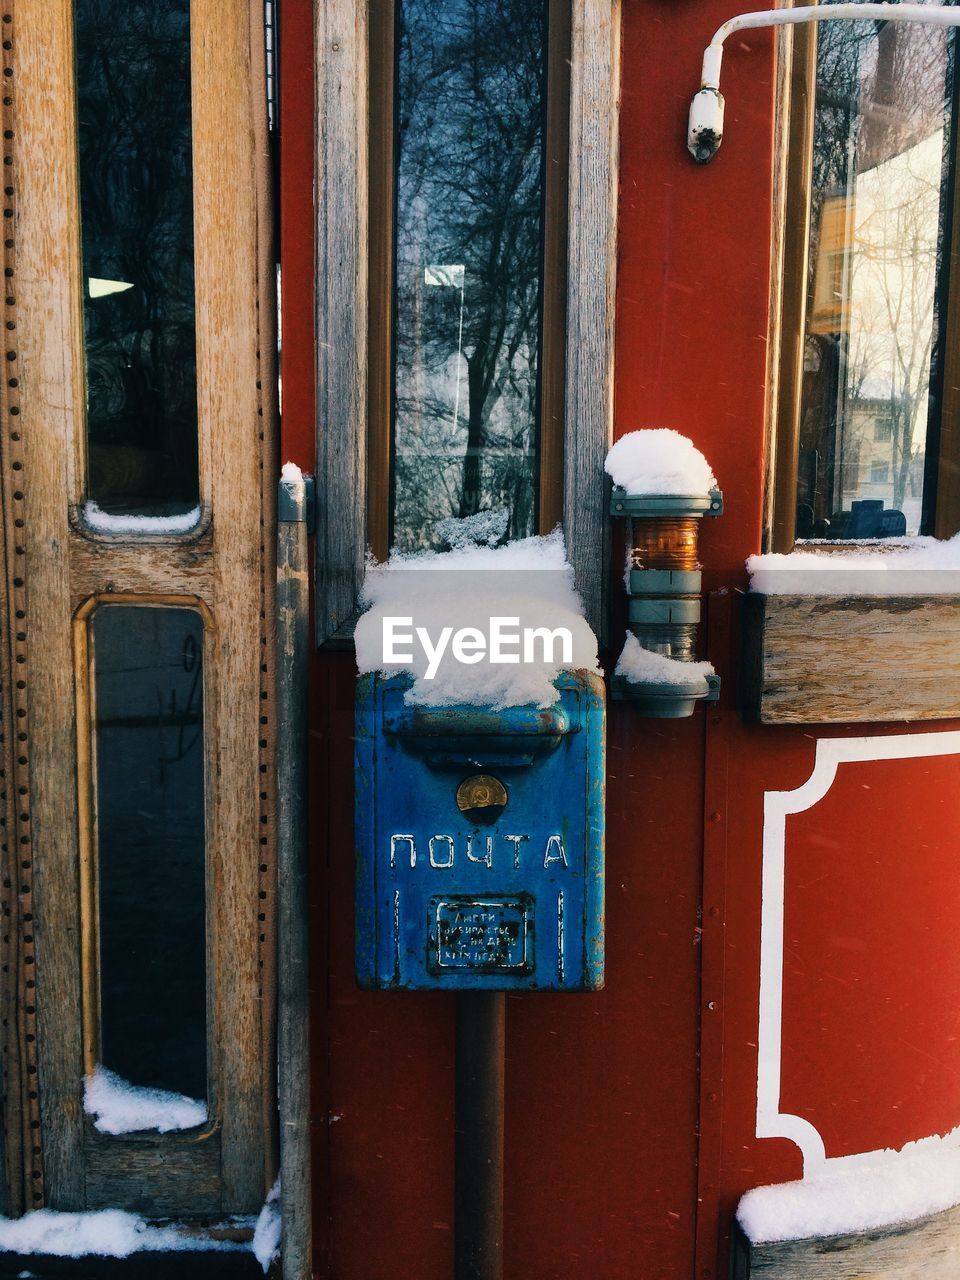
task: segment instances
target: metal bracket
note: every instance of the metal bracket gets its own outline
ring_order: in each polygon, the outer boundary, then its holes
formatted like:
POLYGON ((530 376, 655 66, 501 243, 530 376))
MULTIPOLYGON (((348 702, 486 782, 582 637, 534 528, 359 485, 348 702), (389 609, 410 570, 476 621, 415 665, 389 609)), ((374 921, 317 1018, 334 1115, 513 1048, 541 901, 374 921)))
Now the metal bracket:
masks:
POLYGON ((314 475, 303 475, 300 481, 288 481, 281 478, 278 488, 277 518, 279 522, 285 523, 306 522, 308 534, 313 534, 316 526, 316 484, 314 475))
POLYGON ((613 488, 610 498, 610 514, 615 516, 641 518, 652 518, 676 516, 719 516, 723 514, 723 495, 719 489, 712 489, 706 494, 690 494, 662 495, 656 494, 632 495, 619 488, 613 488))

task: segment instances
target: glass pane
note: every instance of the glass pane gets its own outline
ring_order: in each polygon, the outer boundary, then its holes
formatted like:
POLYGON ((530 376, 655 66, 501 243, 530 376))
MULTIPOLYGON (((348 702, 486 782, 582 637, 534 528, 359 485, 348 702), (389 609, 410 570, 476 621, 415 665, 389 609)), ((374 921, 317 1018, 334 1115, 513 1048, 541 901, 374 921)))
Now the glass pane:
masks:
POLYGON ((206 1097, 205 877, 202 660, 203 626, 200 616, 188 609, 115 606, 99 607, 92 618, 99 899, 102 1064, 135 1085, 172 1090, 200 1100, 206 1097))
POLYGON ((80 195, 84 286, 83 297, 87 379, 88 497, 104 511, 114 514, 181 515, 197 506, 198 468, 192 184, 189 0, 75 0, 80 195))
POLYGON ((943 301, 940 271, 949 215, 949 161, 952 145, 953 72, 952 39, 948 31, 911 24, 837 21, 820 24, 818 37, 809 272, 800 426, 797 531, 799 537, 854 538, 915 534, 922 529, 932 495, 924 492, 926 454, 937 428, 938 323, 943 301))
POLYGON ((523 0, 397 0, 397 116, 393 544, 403 550, 439 544, 436 521, 493 509, 509 512, 509 537, 533 533, 536 513, 538 382, 543 219, 546 5, 523 0))

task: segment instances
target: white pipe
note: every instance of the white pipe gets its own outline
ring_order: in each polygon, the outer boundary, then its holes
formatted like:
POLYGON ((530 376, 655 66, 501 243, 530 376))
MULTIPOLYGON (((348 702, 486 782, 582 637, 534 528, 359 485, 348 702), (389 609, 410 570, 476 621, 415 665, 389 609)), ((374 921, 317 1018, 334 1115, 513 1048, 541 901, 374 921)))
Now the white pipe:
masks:
POLYGON ((704 164, 714 156, 722 141, 724 101, 719 91, 724 42, 728 36, 740 30, 834 20, 870 20, 896 22, 916 22, 926 25, 947 27, 960 25, 960 7, 936 5, 877 3, 840 3, 744 13, 731 18, 717 30, 703 55, 701 87, 691 103, 688 131, 688 149, 697 161, 704 164))

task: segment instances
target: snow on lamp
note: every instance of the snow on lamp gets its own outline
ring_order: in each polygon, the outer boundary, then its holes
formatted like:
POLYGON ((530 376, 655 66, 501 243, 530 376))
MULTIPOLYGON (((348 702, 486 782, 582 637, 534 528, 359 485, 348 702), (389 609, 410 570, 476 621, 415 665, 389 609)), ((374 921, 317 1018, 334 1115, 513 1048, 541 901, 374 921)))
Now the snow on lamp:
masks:
POLYGON ((652 429, 627 433, 609 450, 605 467, 613 482, 610 513, 631 520, 624 584, 629 598, 629 630, 611 684, 611 697, 633 702, 642 714, 674 719, 690 715, 698 701, 716 701, 720 682, 709 663, 697 661, 696 650, 700 617, 701 567, 697 556, 701 517, 722 515, 723 499, 708 463, 688 438, 671 429, 652 429))

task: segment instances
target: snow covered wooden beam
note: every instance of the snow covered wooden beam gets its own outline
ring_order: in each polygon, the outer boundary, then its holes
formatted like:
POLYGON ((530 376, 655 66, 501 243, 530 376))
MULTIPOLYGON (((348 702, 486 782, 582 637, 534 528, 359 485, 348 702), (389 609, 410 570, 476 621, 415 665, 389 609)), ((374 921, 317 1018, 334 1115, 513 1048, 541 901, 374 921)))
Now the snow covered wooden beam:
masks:
POLYGON ((731 1280, 846 1280, 869 1276, 871 1280, 901 1280, 905 1277, 921 1277, 925 1280, 955 1280, 958 1254, 960 1250, 960 1207, 915 1221, 856 1233, 774 1242, 752 1242, 738 1225, 734 1235, 731 1280))

